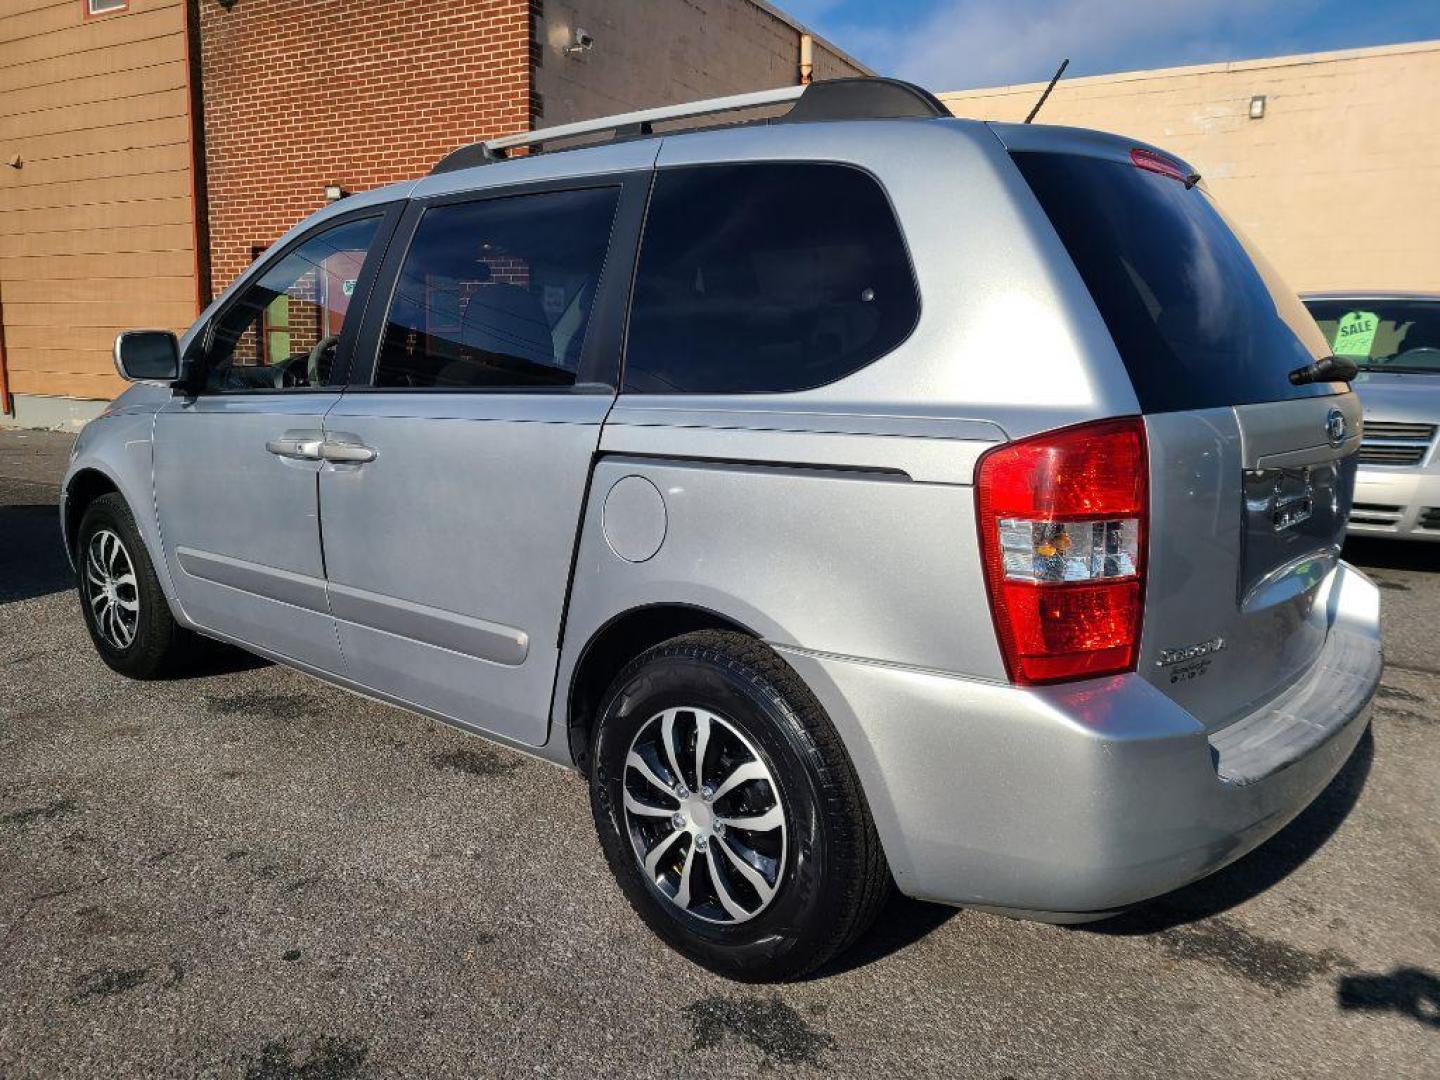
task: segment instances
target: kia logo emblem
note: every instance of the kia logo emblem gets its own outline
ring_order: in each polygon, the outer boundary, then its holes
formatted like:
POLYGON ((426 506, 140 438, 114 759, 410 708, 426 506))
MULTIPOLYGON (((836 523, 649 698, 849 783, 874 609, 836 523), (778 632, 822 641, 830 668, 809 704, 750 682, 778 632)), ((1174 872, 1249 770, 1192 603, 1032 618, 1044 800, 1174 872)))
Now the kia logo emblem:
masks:
POLYGON ((1340 446, 1345 440, 1347 432, 1347 424, 1343 413, 1337 409, 1331 409, 1327 418, 1326 429, 1329 442, 1332 446, 1340 446))

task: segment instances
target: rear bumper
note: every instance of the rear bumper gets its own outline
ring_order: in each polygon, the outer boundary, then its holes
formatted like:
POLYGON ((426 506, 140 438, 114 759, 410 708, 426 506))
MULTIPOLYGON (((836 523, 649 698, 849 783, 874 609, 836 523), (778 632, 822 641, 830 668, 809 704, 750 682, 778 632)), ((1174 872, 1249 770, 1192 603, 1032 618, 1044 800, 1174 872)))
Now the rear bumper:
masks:
POLYGON ((1353 511, 1347 531, 1352 535, 1391 537, 1440 543, 1440 472, 1417 469, 1379 469, 1362 466, 1357 473, 1353 511), (1433 508, 1437 510, 1433 526, 1427 529, 1423 523, 1425 512, 1433 508))
POLYGON ((1194 881, 1238 858, 1282 828, 1322 791, 1349 757, 1369 720, 1367 708, 1381 672, 1377 589, 1362 574, 1342 562, 1327 585, 1331 630, 1325 649, 1310 672, 1284 695, 1223 731, 1208 734, 1190 714, 1133 674, 1054 688, 1024 689, 789 649, 780 650, 825 705, 852 754, 898 885, 911 896, 1061 920, 1117 910, 1194 881))

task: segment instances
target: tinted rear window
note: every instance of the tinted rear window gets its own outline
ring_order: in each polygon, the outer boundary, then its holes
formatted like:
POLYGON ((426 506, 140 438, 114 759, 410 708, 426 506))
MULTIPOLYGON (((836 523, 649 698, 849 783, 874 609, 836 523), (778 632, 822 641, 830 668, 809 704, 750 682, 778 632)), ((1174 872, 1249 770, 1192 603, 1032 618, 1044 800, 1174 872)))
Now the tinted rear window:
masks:
POLYGON ((886 197, 872 176, 849 166, 819 163, 754 163, 666 169, 656 176, 637 270, 625 361, 624 390, 643 393, 740 393, 800 391, 832 382, 867 365, 902 342, 917 321, 919 303, 905 245, 886 197))
POLYGON ((1049 217, 1095 301, 1128 370, 1141 408, 1146 412, 1189 410, 1335 393, 1338 387, 1328 383, 1291 386, 1287 374, 1326 353, 1326 345, 1302 305, 1257 252, 1248 247, 1203 190, 1124 162, 1060 153, 1016 152, 1014 160, 1049 217))

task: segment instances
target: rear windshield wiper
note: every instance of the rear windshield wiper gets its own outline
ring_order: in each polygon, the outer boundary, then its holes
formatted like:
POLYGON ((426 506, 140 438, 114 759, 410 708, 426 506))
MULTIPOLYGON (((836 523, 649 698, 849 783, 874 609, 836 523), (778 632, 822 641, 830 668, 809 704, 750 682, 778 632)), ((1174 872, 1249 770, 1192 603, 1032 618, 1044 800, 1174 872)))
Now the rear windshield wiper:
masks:
POLYGON ((1309 365, 1303 366, 1290 372, 1288 377, 1291 384, 1298 385, 1324 381, 1338 381, 1349 382, 1354 380, 1358 373, 1358 366, 1348 358, 1331 355, 1323 358, 1309 365))

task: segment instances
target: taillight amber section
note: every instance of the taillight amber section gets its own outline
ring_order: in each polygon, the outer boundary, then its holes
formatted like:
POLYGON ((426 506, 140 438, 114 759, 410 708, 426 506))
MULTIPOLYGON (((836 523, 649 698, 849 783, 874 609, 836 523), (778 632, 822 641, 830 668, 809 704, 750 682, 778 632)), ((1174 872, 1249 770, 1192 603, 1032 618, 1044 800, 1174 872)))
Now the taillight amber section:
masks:
POLYGON ((977 502, 982 552, 992 613, 1010 679, 1019 684, 1052 683, 1134 670, 1137 658, 1143 612, 1145 549, 1148 531, 1148 465, 1143 420, 1131 417, 1068 428, 1003 445, 988 452, 977 466, 977 502))

